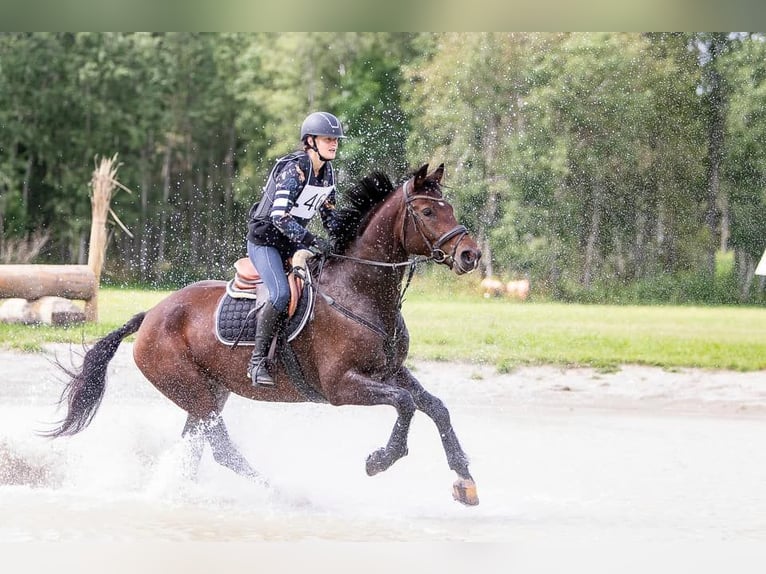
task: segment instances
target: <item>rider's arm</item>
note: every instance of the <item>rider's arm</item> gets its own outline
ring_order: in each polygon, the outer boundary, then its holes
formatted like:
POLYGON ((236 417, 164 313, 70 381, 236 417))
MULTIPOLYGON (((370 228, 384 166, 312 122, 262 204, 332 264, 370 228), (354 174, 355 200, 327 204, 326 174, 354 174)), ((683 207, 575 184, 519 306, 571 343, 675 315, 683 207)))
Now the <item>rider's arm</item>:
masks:
POLYGON ((292 161, 284 167, 277 177, 274 200, 270 212, 270 217, 275 227, 295 243, 306 243, 307 234, 312 237, 304 226, 288 213, 293 206, 294 200, 300 193, 307 181, 307 173, 306 166, 302 166, 299 161, 292 161))

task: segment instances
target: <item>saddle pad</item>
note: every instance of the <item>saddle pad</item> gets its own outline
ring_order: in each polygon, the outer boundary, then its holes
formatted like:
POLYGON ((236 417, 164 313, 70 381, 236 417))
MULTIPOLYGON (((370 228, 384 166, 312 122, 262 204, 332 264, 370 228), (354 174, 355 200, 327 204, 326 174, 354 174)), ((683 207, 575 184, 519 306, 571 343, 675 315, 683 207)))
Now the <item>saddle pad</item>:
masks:
MULTIPOLYGON (((226 292, 220 299, 215 312, 215 324, 216 336, 220 342, 226 345, 254 345, 256 322, 256 308, 263 302, 253 298, 233 298, 226 292)), ((289 321, 286 330, 288 341, 292 340, 298 335, 310 318, 314 304, 314 290, 310 288, 304 288, 296 310, 289 321)))
POLYGON ((239 339, 239 344, 250 345, 254 344, 256 320, 255 322, 257 299, 233 298, 226 293, 220 300, 216 312, 216 336, 222 343, 232 344, 239 339))

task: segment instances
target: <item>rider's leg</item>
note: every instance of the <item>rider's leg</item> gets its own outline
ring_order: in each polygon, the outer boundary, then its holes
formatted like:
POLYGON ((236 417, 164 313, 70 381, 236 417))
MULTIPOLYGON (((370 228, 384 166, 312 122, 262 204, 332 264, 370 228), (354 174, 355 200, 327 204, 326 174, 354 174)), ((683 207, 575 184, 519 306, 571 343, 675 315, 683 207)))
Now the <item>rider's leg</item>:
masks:
POLYGON ((289 287, 284 269, 284 265, 277 249, 267 246, 256 246, 248 241, 248 254, 269 292, 269 299, 258 304, 255 344, 248 368, 248 373, 254 386, 274 386, 274 381, 268 369, 268 354, 271 343, 280 326, 286 309, 289 303, 290 294, 289 287))

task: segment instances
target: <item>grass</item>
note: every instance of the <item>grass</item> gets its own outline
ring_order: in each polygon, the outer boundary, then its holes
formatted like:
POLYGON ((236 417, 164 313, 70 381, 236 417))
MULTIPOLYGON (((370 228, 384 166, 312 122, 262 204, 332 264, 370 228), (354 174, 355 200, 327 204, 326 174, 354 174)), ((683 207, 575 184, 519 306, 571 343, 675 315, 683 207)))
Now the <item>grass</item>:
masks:
POLYGON ((509 371, 521 364, 544 364, 592 366, 608 372, 623 364, 655 365, 666 368, 697 367, 749 371, 766 369, 766 310, 753 308, 658 306, 616 306, 549 303, 513 303, 503 300, 453 300, 448 303, 418 298, 407 301, 404 310, 412 341, 411 352, 413 356, 430 359, 472 361, 493 364, 501 371, 509 371))
POLYGON ((56 327, 45 325, 12 325, 0 323, 0 347, 29 352, 40 352, 45 343, 75 343, 92 342, 125 323, 134 314, 148 309, 170 293, 169 291, 156 291, 132 289, 100 288, 99 293, 99 322, 95 324, 88 323, 69 327, 56 327))
MULTIPOLYGON (((483 299, 475 288, 475 280, 448 281, 430 276, 416 278, 407 294, 403 311, 411 336, 411 358, 451 361, 470 361, 494 365, 499 371, 509 371, 519 365, 542 364, 591 366, 608 372, 623 364, 655 365, 668 369, 691 367, 753 371, 766 369, 766 309, 745 307, 639 306, 582 305, 545 302, 514 302, 504 299, 483 299)), ((25 351, 38 351, 48 342, 91 342, 121 325, 136 312, 146 310, 167 295, 167 291, 101 288, 99 299, 100 323, 68 328, 44 326, 0 325, 0 346, 25 351)))

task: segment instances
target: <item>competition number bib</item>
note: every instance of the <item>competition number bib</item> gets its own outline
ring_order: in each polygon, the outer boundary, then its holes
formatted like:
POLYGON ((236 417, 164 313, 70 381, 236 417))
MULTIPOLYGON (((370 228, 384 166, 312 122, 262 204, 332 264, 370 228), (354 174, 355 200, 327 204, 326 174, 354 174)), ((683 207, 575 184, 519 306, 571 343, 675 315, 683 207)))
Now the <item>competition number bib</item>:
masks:
POLYGON ((290 212, 291 215, 302 219, 311 219, 330 193, 334 188, 334 186, 323 187, 310 185, 306 185, 296 200, 290 212))

